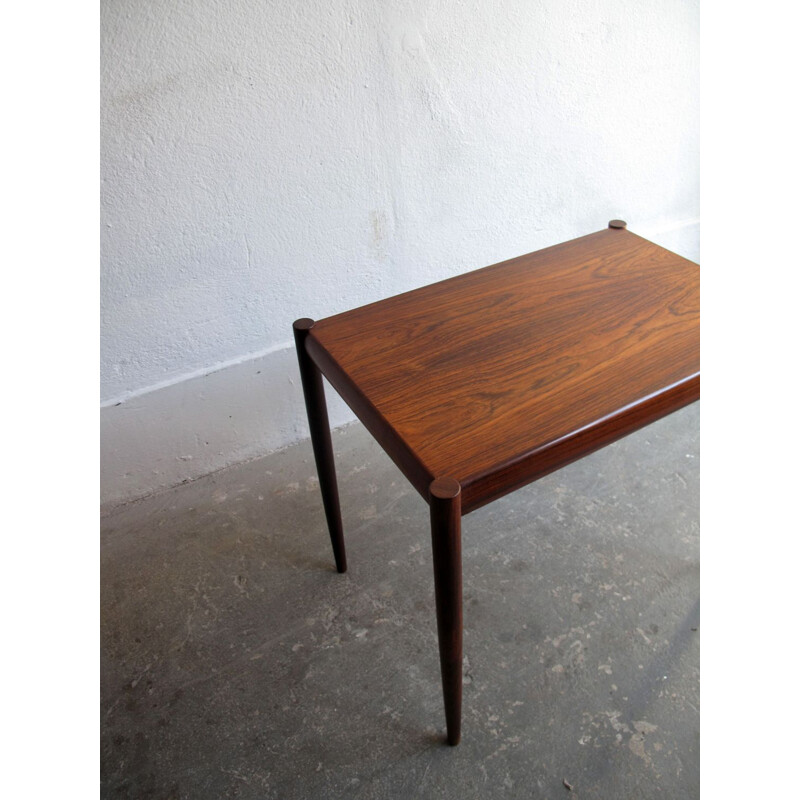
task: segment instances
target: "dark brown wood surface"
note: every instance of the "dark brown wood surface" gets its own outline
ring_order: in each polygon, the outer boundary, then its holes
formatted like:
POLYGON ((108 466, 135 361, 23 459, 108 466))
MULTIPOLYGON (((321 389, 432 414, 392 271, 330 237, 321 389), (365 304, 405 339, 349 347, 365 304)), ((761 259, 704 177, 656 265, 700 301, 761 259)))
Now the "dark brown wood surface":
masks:
POLYGON ((305 342, 308 353, 426 500, 431 479, 449 475, 461 484, 463 514, 699 398, 699 266, 626 230, 611 228, 315 322, 305 342))
POLYGON ((463 680, 463 632, 461 524, 460 487, 457 481, 447 477, 437 478, 431 485, 429 492, 431 531, 438 638, 448 743, 454 745, 459 744, 461 732, 461 715, 463 680))
POLYGON ((310 431, 322 498, 338 573, 346 572, 347 565, 337 481, 325 395, 321 373, 306 351, 305 343, 309 331, 313 325, 313 320, 305 318, 294 321, 293 329, 310 431))

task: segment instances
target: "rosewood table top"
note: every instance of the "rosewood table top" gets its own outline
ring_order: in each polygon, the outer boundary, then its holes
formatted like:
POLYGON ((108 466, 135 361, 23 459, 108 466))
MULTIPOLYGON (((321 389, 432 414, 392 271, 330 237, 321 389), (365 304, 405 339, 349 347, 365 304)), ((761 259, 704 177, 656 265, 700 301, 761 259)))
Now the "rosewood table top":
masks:
POLYGON ((460 483, 462 513, 468 512, 699 398, 699 266, 620 227, 611 228, 314 322, 305 341, 308 354, 427 501, 432 480, 446 476, 460 483))

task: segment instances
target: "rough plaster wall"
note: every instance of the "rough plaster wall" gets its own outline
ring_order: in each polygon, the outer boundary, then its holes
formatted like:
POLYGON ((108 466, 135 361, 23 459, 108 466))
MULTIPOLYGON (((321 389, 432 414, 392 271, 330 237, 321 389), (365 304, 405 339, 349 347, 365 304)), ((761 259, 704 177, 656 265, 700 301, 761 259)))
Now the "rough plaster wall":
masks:
MULTIPOLYGON (((128 498, 288 443, 306 434, 289 346, 293 318, 322 316, 604 227, 609 217, 623 217, 642 235, 671 237, 678 251, 696 257, 698 225, 697 2, 669 0, 498 0, 494 2, 308 0, 302 3, 243 0, 105 0, 102 9, 102 317, 103 467, 105 500, 128 498)), ((336 403, 331 415, 345 421, 350 413, 336 403)))

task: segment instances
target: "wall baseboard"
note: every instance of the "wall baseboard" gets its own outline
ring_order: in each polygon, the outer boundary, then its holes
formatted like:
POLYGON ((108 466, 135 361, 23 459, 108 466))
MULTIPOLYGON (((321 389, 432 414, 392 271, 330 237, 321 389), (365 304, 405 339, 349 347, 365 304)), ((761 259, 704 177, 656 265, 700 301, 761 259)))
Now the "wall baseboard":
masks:
MULTIPOLYGON (((104 510, 202 476, 236 463, 267 454, 307 438, 308 430, 294 347, 290 346, 201 376, 195 376, 101 409, 101 499, 104 510)), ((694 261, 699 261, 700 220, 684 221, 631 228, 637 233, 694 261)), ((331 426, 336 428, 356 418, 333 389, 326 385, 331 426)))
MULTIPOLYGON (((309 436, 294 346, 283 349, 198 377, 194 377, 101 409, 101 499, 104 509, 186 482, 230 465, 273 452, 309 436)), ((331 387, 326 386, 331 424, 335 428, 354 419, 354 415, 331 387)))

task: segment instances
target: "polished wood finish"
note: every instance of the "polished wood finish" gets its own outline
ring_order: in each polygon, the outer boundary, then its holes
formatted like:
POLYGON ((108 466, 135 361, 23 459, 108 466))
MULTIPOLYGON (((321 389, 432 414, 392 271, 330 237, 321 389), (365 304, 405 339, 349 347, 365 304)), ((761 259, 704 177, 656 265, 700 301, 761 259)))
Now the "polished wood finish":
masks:
POLYGON ((699 398, 699 266, 627 231, 624 220, 611 220, 605 230, 315 322, 303 319, 294 324, 299 361, 326 513, 339 570, 345 570, 343 537, 320 369, 430 506, 438 636, 448 742, 453 746, 460 741, 463 631, 461 559, 461 515, 589 453, 699 398))
POLYGON ((318 321, 308 333, 307 352, 425 499, 432 479, 448 474, 460 483, 462 514, 468 512, 699 398, 699 268, 693 263, 620 227, 611 228, 318 321))
POLYGON ((458 745, 461 734, 461 725, 463 638, 461 548, 461 521, 460 486, 456 480, 442 476, 430 484, 430 512, 437 622, 441 672, 447 729, 447 740, 449 745, 458 745))
POLYGON ((303 318, 294 322, 293 328, 301 378, 308 418, 312 443, 323 502, 338 573, 344 573, 347 567, 335 466, 324 390, 321 373, 306 351, 308 336, 315 323, 311 319, 303 318))
POLYGON ((434 477, 398 433, 362 392, 358 385, 341 368, 328 352, 314 339, 309 337, 306 343, 306 349, 332 385, 354 411, 360 420, 394 461, 419 493, 427 499, 428 488, 434 477))

